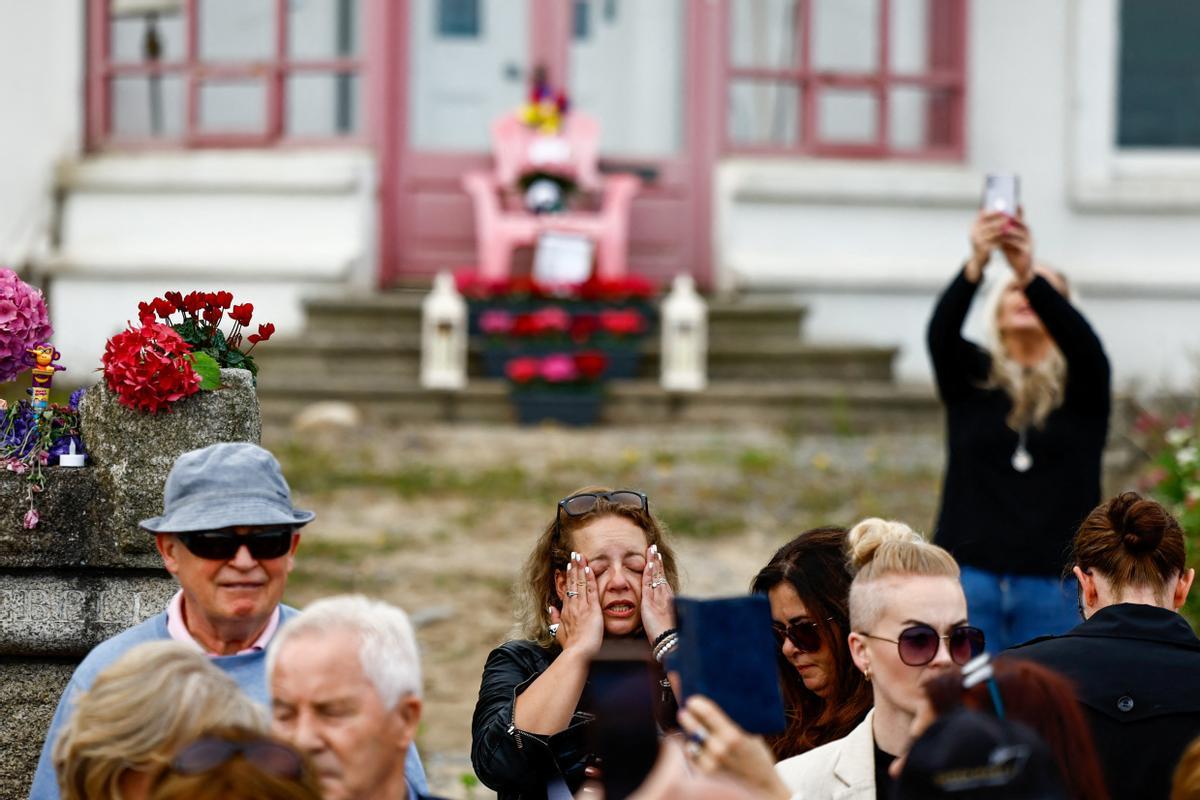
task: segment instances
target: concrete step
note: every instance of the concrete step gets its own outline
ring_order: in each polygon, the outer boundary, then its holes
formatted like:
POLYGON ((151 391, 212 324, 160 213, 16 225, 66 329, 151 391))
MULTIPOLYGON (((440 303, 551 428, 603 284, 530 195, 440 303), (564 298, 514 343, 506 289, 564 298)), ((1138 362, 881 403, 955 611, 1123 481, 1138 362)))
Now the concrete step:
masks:
MULTIPOLYGON (((771 338, 757 339, 744 336, 713 338, 709 347, 709 375, 712 380, 732 379, 890 381, 896 349, 863 345, 807 344, 797 340, 780 342, 771 338)), ((273 375, 307 376, 320 384, 349 381, 360 385, 382 375, 415 379, 419 375, 420 343, 417 335, 384 330, 374 333, 315 334, 302 340, 294 338, 274 340, 257 349, 255 354, 266 381, 273 375)), ((643 342, 639 377, 650 379, 658 378, 660 346, 658 337, 649 337, 643 342)), ((484 376, 484 344, 471 342, 468 368, 470 376, 484 376)))
MULTIPOLYGON (((403 289, 380 294, 333 296, 309 299, 305 306, 308 330, 315 335, 336 335, 361 333, 365 331, 393 334, 418 334, 420 327, 420 306, 426 292, 412 289, 403 289)), ((738 336, 794 341, 802 336, 806 307, 791 302, 756 299, 712 299, 709 305, 709 330, 711 339, 738 336)))
MULTIPOLYGON (((884 431, 939 430, 941 423, 941 409, 930 387, 820 381, 728 381, 713 381, 705 392, 694 394, 667 393, 655 381, 629 381, 609 383, 602 418, 604 424, 637 425, 673 422, 738 424, 750 418, 760 423, 781 425, 795 432, 828 432, 855 434, 884 431)), ((289 425, 296 414, 318 401, 341 401, 357 407, 369 424, 395 424, 429 421, 513 423, 514 419, 505 381, 476 380, 458 394, 424 390, 414 381, 381 378, 369 387, 329 382, 323 385, 293 374, 261 381, 258 390, 265 425, 289 425)))

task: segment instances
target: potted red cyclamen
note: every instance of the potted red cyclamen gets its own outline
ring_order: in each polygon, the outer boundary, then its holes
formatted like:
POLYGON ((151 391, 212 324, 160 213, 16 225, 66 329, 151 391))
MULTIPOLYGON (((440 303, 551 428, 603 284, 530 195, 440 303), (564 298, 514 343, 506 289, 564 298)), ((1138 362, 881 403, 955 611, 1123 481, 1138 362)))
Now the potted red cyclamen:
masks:
POLYGON ((511 384, 510 395, 519 423, 532 424, 544 421, 555 421, 574 426, 594 424, 599 418, 603 396, 602 391, 602 377, 607 366, 607 356, 597 351, 585 351, 576 353, 552 353, 541 357, 527 356, 510 359, 506 367, 506 374, 511 384))

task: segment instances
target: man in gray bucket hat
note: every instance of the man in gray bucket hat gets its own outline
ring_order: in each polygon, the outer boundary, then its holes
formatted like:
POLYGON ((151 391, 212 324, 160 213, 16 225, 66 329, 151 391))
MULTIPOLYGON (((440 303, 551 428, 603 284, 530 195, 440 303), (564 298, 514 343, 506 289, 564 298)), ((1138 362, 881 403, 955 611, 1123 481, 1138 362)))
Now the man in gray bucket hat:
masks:
MULTIPOLYGON (((165 482, 163 515, 140 521, 140 527, 153 534, 166 568, 181 585, 165 611, 96 646, 79 665, 62 696, 48 732, 30 794, 31 800, 57 800, 59 793, 52 760, 54 742, 72 710, 75 695, 88 689, 99 672, 138 644, 171 638, 206 652, 257 703, 270 707, 265 654, 278 627, 299 612, 280 603, 300 538, 299 528, 314 519, 314 512, 293 508, 289 487, 273 454, 254 444, 241 442, 216 444, 179 455, 165 482)), ((418 793, 428 792, 424 771, 414 746, 406 759, 406 778, 418 793)))

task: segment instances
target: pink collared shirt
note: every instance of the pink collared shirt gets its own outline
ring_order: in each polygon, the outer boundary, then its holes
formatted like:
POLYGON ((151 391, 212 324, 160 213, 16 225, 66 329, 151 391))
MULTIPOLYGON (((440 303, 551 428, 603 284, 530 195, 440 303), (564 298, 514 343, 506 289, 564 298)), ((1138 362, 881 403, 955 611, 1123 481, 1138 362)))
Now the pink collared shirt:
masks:
MULTIPOLYGON (((193 646, 210 656, 217 656, 221 654, 206 651, 194 638, 188 630, 184 619, 183 606, 183 593, 180 589, 172 598, 167 608, 167 627, 169 635, 173 640, 193 646)), ((264 650, 278 628, 281 615, 280 608, 276 606, 263 632, 248 648, 238 651, 235 655, 242 655, 264 650)))

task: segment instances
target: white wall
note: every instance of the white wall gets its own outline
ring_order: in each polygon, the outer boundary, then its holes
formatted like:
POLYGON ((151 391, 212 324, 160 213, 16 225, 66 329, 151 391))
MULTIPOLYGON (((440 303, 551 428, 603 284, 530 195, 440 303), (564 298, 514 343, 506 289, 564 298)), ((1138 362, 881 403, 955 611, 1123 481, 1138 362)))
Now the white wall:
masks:
POLYGON ((798 293, 813 306, 807 331, 814 340, 872 341, 901 344, 900 377, 914 381, 930 380, 923 340, 924 326, 933 299, 967 253, 967 230, 976 208, 983 175, 992 170, 1020 173, 1022 199, 1034 233, 1039 257, 1066 271, 1082 292, 1083 306, 1107 343, 1118 385, 1189 387, 1196 374, 1193 352, 1200 351, 1200 331, 1193 323, 1200 313, 1200 179, 1147 179, 1130 187, 1119 180, 1129 163, 1115 156, 1097 167, 1094 153, 1085 158, 1080 146, 1111 106, 1116 0, 1013 1, 969 4, 967 157, 965 163, 943 166, 766 159, 727 158, 719 165, 715 200, 717 269, 721 285, 798 293), (1077 177, 1087 166, 1090 183, 1084 192, 1077 177), (1096 190, 1096 168, 1107 171, 1096 190))
POLYGON ((83 3, 76 0, 56 0, 32 2, 25 0, 0 0, 0 107, 0 266, 20 267, 45 234, 50 213, 54 163, 78 152, 82 137, 83 61, 83 3))

